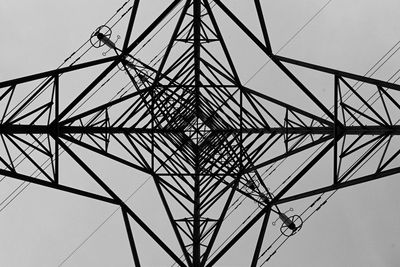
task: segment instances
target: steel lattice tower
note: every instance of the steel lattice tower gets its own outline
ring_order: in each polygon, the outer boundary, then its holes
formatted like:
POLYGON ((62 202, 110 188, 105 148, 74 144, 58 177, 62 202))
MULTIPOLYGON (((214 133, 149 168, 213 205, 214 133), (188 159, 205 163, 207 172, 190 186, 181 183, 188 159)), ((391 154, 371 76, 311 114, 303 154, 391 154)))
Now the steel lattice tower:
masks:
POLYGON ((220 0, 212 1, 256 48, 261 51, 321 112, 321 116, 302 108, 294 106, 248 87, 240 76, 209 0, 174 0, 140 36, 131 37, 140 0, 136 0, 130 10, 130 20, 120 48, 112 41, 110 28, 104 25, 94 31, 90 39, 93 47, 109 47, 115 55, 0 83, 1 122, 0 129, 0 174, 9 177, 91 198, 121 207, 135 266, 140 266, 140 255, 131 222, 141 229, 166 252, 178 266, 214 266, 247 232, 260 224, 252 255, 247 255, 251 260, 251 266, 258 266, 268 224, 276 218, 282 235, 289 237, 297 233, 304 223, 300 215, 287 213, 281 206, 302 199, 396 174, 400 169, 395 163, 400 153, 393 140, 400 134, 398 122, 400 105, 392 92, 400 90, 399 85, 276 55, 271 48, 260 0, 254 1, 263 38, 258 37, 220 0), (179 247, 171 248, 107 183, 104 179, 71 148, 70 143, 151 176, 179 247), (165 20, 178 6, 181 10, 160 61, 154 66, 136 57, 133 53, 165 20), (126 74, 135 90, 72 114, 117 67, 126 74), (108 63, 107 68, 99 75, 65 108, 60 109, 60 91, 62 87, 61 75, 108 63), (59 177, 61 150, 68 154, 107 194, 103 195, 66 185, 59 177), (225 219, 237 196, 252 200, 259 208, 240 230, 217 248, 220 236, 224 235, 225 219), (266 168, 281 161, 318 148, 317 152, 277 191, 263 175, 266 168), (332 81, 332 110, 325 106, 294 73, 288 66, 296 66, 330 76, 332 81), (328 153, 332 158, 332 171, 329 183, 293 194, 287 193, 304 179, 312 168, 328 153), (352 85, 353 81, 368 84, 379 100, 372 103, 352 85), (38 80, 43 82, 24 98, 17 91, 23 84, 38 80), (19 153, 28 164, 14 164, 19 153), (346 90, 352 94, 352 103, 343 95, 346 90), (368 160, 368 168, 363 167, 368 160))

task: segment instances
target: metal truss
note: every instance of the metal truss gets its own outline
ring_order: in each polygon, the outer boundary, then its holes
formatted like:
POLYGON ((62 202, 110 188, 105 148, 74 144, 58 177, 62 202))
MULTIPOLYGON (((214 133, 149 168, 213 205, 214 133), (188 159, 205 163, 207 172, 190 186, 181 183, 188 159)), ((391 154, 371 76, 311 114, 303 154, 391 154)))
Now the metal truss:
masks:
POLYGON ((251 229, 261 222, 258 238, 254 243, 251 266, 258 266, 267 227, 275 213, 281 226, 282 235, 290 236, 298 232, 303 224, 301 216, 287 214, 279 208, 283 204, 400 173, 398 162, 400 151, 393 141, 400 133, 398 117, 400 105, 392 93, 400 90, 398 85, 273 54, 259 0, 254 1, 263 38, 258 37, 220 0, 214 0, 215 5, 260 51, 320 109, 321 116, 271 97, 244 85, 234 63, 212 8, 208 0, 174 0, 141 35, 132 40, 131 36, 140 0, 135 0, 131 11, 131 15, 121 49, 111 40, 106 27, 100 27, 93 33, 91 41, 94 47, 108 46, 116 55, 0 83, 1 120, 0 131, 0 174, 9 177, 102 201, 121 207, 135 266, 140 266, 140 258, 131 225, 132 220, 180 266, 214 266, 251 229), (146 174, 151 175, 179 246, 178 250, 171 248, 109 186, 95 170, 79 157, 70 144, 83 148, 146 174), (132 55, 132 51, 144 42, 177 6, 181 8, 178 19, 161 60, 157 66, 151 66, 132 55), (134 91, 76 114, 70 115, 117 66, 122 69, 135 87, 134 91), (316 154, 277 191, 273 193, 262 172, 269 166, 315 148, 320 148, 316 154), (217 240, 222 234, 229 209, 237 195, 253 200, 259 207, 254 216, 224 244, 216 249, 217 240), (61 75, 105 64, 109 65, 71 103, 61 110, 59 95, 63 87, 61 75), (65 185, 59 178, 60 152, 65 151, 107 194, 101 195, 65 185), (332 101, 333 109, 327 108, 291 70, 290 65, 331 76, 334 95, 332 101), (293 194, 287 193, 299 183, 320 160, 328 154, 333 155, 331 180, 324 185, 293 194), (377 95, 377 100, 373 103, 353 86, 353 82, 367 83, 377 95), (23 84, 42 80, 41 85, 30 91, 28 97, 21 98, 18 90, 23 84), (348 90, 352 95, 352 103, 344 95, 348 90), (16 164, 18 156, 24 158, 23 164, 16 164))

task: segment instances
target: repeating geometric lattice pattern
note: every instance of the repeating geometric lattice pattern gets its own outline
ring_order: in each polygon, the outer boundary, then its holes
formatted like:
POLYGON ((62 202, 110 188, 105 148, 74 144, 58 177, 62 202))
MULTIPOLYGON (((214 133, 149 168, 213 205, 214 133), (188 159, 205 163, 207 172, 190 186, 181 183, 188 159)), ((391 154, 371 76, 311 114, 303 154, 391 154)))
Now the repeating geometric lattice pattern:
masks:
POLYGON ((221 0, 174 0, 140 36, 130 36, 140 1, 135 1, 129 11, 130 17, 122 46, 112 40, 111 29, 106 25, 100 27, 90 36, 93 47, 109 47, 115 55, 43 73, 0 83, 0 174, 6 176, 111 203, 121 207, 135 265, 140 267, 140 258, 131 225, 134 221, 178 266, 213 266, 251 229, 256 227, 259 234, 249 258, 252 266, 259 266, 261 258, 275 253, 264 242, 267 224, 278 224, 280 236, 290 237, 301 229, 305 215, 291 209, 286 212, 284 204, 314 196, 318 197, 314 204, 325 199, 324 193, 395 174, 400 171, 399 160, 400 149, 396 145, 399 133, 399 85, 323 67, 273 54, 259 0, 254 1, 262 35, 256 37, 221 0), (151 176, 166 214, 177 245, 172 247, 149 226, 96 171, 77 155, 77 147, 151 176), (251 88, 244 84, 216 16, 216 10, 223 13, 245 38, 255 45, 264 56, 270 59, 291 84, 296 86, 322 115, 303 107, 295 106, 251 88), (59 94, 62 75, 106 63, 110 64, 75 99, 61 110, 59 94), (170 33, 164 41, 166 46, 157 63, 145 62, 132 53, 165 21, 172 10, 179 10, 170 33), (291 66, 331 76, 334 94, 333 109, 327 108, 292 71, 291 66), (60 153, 68 154, 102 189, 104 194, 91 192, 59 180, 60 153), (92 106, 87 98, 101 89, 101 81, 110 80, 110 73, 118 67, 133 88, 108 100, 102 99, 92 106), (326 183, 303 190, 296 187, 316 164, 329 154, 332 158, 332 171, 326 183), (232 233, 232 225, 225 221, 237 203, 237 198, 249 199, 256 208, 244 225, 232 233), (276 165, 286 160, 295 159, 293 165, 299 166, 299 158, 309 159, 280 184, 269 177, 276 165), (18 88, 37 80, 44 80, 39 86, 24 93, 18 88), (369 91, 358 92, 354 85, 356 81, 367 85, 369 91), (372 102, 368 94, 375 96, 372 102))

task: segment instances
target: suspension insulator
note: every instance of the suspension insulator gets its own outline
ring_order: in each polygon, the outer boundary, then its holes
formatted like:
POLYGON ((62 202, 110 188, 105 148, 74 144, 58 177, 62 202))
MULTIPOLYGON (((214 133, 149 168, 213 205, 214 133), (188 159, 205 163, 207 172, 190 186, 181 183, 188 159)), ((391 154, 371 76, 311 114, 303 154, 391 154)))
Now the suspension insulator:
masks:
POLYGON ((280 213, 279 216, 282 221, 289 229, 293 231, 296 230, 296 226, 294 222, 285 214, 284 213, 280 213))
POLYGON ((93 47, 98 48, 103 46, 106 45, 109 47, 113 44, 115 48, 115 44, 110 40, 112 33, 112 32, 111 28, 105 25, 103 25, 99 27, 91 34, 90 40, 90 44, 91 43, 93 47), (108 40, 111 43, 107 44, 108 40))
POLYGON ((299 232, 302 227, 303 223, 303 221, 300 216, 296 215, 290 216, 285 215, 287 214, 281 213, 280 212, 279 217, 282 222, 282 224, 280 228, 281 233, 286 236, 291 236, 299 232))
POLYGON ((247 186, 249 189, 254 191, 256 189, 256 185, 254 181, 250 180, 247 182, 247 186))
POLYGON ((251 179, 250 179, 245 182, 244 189, 247 191, 245 192, 251 193, 255 193, 256 189, 257 191, 257 186, 255 181, 251 179))
POLYGON ((103 43, 111 49, 116 49, 116 46, 114 42, 110 40, 107 36, 100 32, 99 31, 96 35, 96 36, 99 40, 99 41, 103 43))
POLYGON ((265 203, 268 203, 270 200, 267 194, 263 193, 260 193, 260 200, 265 203))
POLYGON ((137 67, 133 64, 134 63, 130 61, 125 58, 124 60, 123 58, 123 63, 125 64, 127 68, 131 69, 135 69, 137 67))

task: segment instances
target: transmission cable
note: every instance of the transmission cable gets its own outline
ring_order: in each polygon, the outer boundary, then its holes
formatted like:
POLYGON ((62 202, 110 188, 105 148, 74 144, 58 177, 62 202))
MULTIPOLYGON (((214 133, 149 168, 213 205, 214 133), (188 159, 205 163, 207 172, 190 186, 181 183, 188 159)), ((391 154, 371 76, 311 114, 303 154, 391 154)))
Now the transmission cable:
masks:
MULTIPOLYGON (((51 78, 46 78, 40 83, 26 96, 5 115, 6 116, 16 109, 21 104, 26 100, 33 94, 44 84, 50 79, 53 79, 51 78)), ((90 38, 87 40, 77 49, 59 65, 56 69, 59 69, 64 66, 67 62, 69 60, 80 51, 83 47, 89 43, 90 39, 90 38)), ((108 24, 111 20, 115 18, 120 11, 132 0, 128 0, 104 23, 104 25, 108 24)), ((93 48, 93 46, 89 46, 86 50, 73 61, 69 66, 72 66, 77 62, 93 48)), ((21 112, 31 103, 35 100, 50 86, 51 86, 51 83, 45 87, 40 90, 44 90, 34 98, 32 99, 30 103, 26 103, 26 104, 25 108, 20 111, 21 112)), ((121 16, 110 28, 112 29, 127 13, 128 12, 124 12, 121 16)), ((59 76, 59 77, 63 75, 63 73, 62 72, 59 76)), ((129 10, 133 7, 131 7, 127 10, 129 10)))
MULTIPOLYGON (((25 190, 30 183, 24 181, 5 198, 0 204, 0 206, 5 203, 8 199, 11 199, 6 205, 0 209, 0 212, 4 210, 13 200, 25 190), (22 189, 12 198, 11 195, 15 193, 20 187, 22 189), (24 187, 22 187, 25 183, 29 184, 24 187)), ((5 116, 9 114, 17 108, 33 94, 39 88, 46 82, 49 78, 44 80, 38 85, 26 96, 8 112, 5 116)), ((55 69, 58 69, 65 65, 68 61, 87 44, 89 43, 89 39, 86 41, 68 57, 55 69)), ((48 84, 45 88, 42 88, 42 92, 40 93, 28 103, 25 103, 25 107, 19 112, 22 112, 48 88, 52 84, 48 84)), ((105 23, 105 24, 109 23, 131 0, 127 0, 105 23)), ((84 55, 93 47, 91 46, 85 51, 72 63, 69 65, 71 66, 81 59, 83 55, 84 55)), ((128 13, 126 12, 111 26, 113 27, 128 13)), ((22 151, 17 157, 12 160, 14 163, 19 157, 23 155, 22 151)), ((26 158, 23 158, 20 163, 15 166, 18 166, 26 158)), ((1 183, 5 177, 4 175, 0 181, 1 183)), ((24 151, 26 152, 29 148, 28 146, 24 151)), ((35 150, 33 149, 29 154, 30 154, 35 150)), ((44 163, 50 159, 47 159, 44 163)), ((127 10, 129 10, 133 7, 129 7, 131 8, 127 10)), ((70 117, 73 113, 69 115, 70 117)), ((58 75, 61 76, 62 74, 58 75)))
MULTIPOLYGON (((329 0, 323 7, 318 10, 316 14, 312 17, 294 34, 278 51, 279 52, 281 51, 303 31, 322 11, 324 9, 325 9, 332 0, 329 0)), ((260 72, 260 68, 250 79, 246 81, 245 85, 260 72)), ((104 223, 112 217, 112 215, 106 218, 106 220, 100 225, 104 225, 104 223)), ((90 237, 86 239, 78 246, 81 247, 90 237)), ((261 67, 261 69, 263 68, 267 65, 270 60, 269 60, 261 67)), ((72 256, 77 249, 68 256, 68 258, 72 256)), ((144 183, 148 181, 152 177, 148 177, 148 178, 144 183)), ((159 55, 165 50, 161 50, 158 54, 159 55)), ((96 228, 95 233, 100 228, 102 227, 100 226, 101 227, 96 228)), ((179 9, 174 15, 174 16, 179 13, 179 9)), ((162 28, 164 27, 168 23, 164 24, 162 28)), ((89 235, 91 236, 94 234, 93 232, 89 235)), ((61 266, 65 261, 64 261, 59 265, 61 266)), ((149 39, 151 39, 156 35, 154 35, 149 39)), ((116 210, 112 213, 115 214, 116 210)), ((160 29, 157 33, 161 30, 162 29, 160 29)), ((137 51, 135 55, 138 53, 137 51)))
MULTIPOLYGON (((75 111, 71 113, 68 117, 70 117, 92 97, 108 82, 120 71, 118 69, 113 75, 94 92, 82 103, 77 107, 75 111)), ((17 108, 23 102, 29 97, 42 85, 48 80, 46 79, 40 83, 33 91, 22 99, 16 106, 7 113, 7 115, 17 108)), ((60 68, 87 44, 89 43, 89 39, 84 43, 60 64, 57 68, 58 69, 60 68)), ((127 0, 104 24, 104 25, 108 24, 126 5, 133 0, 127 0)), ((42 89, 43 91, 36 97, 32 99, 30 103, 26 103, 25 107, 19 112, 21 112, 40 96, 51 84, 42 89)), ((132 9, 132 5, 128 10, 123 13, 120 17, 110 28, 113 28, 116 24, 120 22, 125 15, 132 9)), ((91 45, 87 50, 82 53, 75 61, 70 64, 70 66, 74 65, 78 61, 93 47, 91 45)), ((11 197, 11 195, 15 193, 15 190, 19 189, 23 184, 28 183, 24 181, 10 194, 8 195, 0 205, 5 201, 11 197)), ((12 199, 6 206, 13 200, 23 191, 28 187, 26 186, 21 189, 21 191, 16 195, 12 199)), ((122 89, 115 95, 113 99, 123 90, 126 86, 122 89)), ((4 175, 0 182, 4 180, 5 176, 4 175)), ((15 160, 23 154, 21 153, 18 157, 13 160, 15 160)), ((4 209, 4 206, 0 211, 4 209)))
MULTIPOLYGON (((393 50, 395 46, 399 44, 400 42, 399 40, 381 59, 381 60, 377 60, 379 61, 373 66, 371 68, 366 74, 366 75, 376 66, 377 66, 380 61, 393 50)), ((399 49, 398 47, 386 60, 382 62, 380 66, 373 72, 369 75, 371 76, 372 75, 390 59, 399 49)), ((309 158, 300 165, 304 165, 306 161, 310 159, 324 144, 322 144, 312 155, 308 157, 309 158)), ((332 193, 329 198, 324 201, 318 208, 318 209, 324 205, 327 201, 334 193, 332 193)), ((389 80, 394 77, 394 76, 400 72, 400 69, 389 79, 389 80)), ((281 186, 292 176, 290 174, 289 177, 283 182, 281 186)), ((256 75, 254 75, 248 80, 250 81, 256 75)), ((380 149, 377 150, 374 154, 378 152, 383 146, 383 144, 380 149)), ((303 215, 308 209, 307 209, 301 214, 303 215)), ((234 231, 235 233, 240 227, 240 226, 234 231)), ((279 189, 279 187, 275 189, 274 192, 279 189)), ((400 77, 398 78, 397 78, 395 82, 399 79, 400 79, 400 77)), ((282 244, 283 246, 283 243, 278 247, 279 249, 282 244)), ((357 171, 353 173, 354 176, 357 171)), ((338 191, 339 190, 335 190, 334 192, 338 191)), ((255 213, 253 212, 250 216, 255 213)), ((308 219, 311 215, 306 218, 308 219)), ((301 167, 299 166, 297 169, 298 169, 301 167)), ((320 196, 318 199, 319 199, 322 197, 320 196)), ((245 221, 249 219, 248 217, 245 221)), ((357 89, 359 89, 360 85, 357 89)), ((363 164, 364 165, 366 162, 363 163, 363 164)), ((286 241, 288 238, 285 239, 285 240, 286 241)), ((224 243, 227 241, 226 239, 224 243)), ((360 168, 359 166, 358 170, 360 168)), ((235 210, 237 208, 236 206, 235 210)), ((259 69, 258 72, 260 71, 259 69)), ((241 203, 238 205, 239 206, 241 203)), ((222 243, 221 246, 223 245, 222 243)))
MULTIPOLYGON (((368 76, 370 77, 378 71, 400 48, 394 49, 400 42, 400 41, 394 44, 392 48, 383 55, 370 69, 364 76, 365 77, 374 67, 378 66, 370 75, 368 76), (394 51, 389 57, 383 60, 393 49, 394 51), (382 62, 379 66, 378 65, 382 60, 382 62)), ((339 189, 330 192, 326 192, 319 195, 317 199, 308 206, 299 216, 302 216, 319 201, 321 200, 323 195, 329 194, 327 198, 310 214, 304 219, 303 223, 304 223, 323 206, 328 202, 328 201, 339 189)), ((378 148, 359 166, 355 169, 352 173, 345 181, 349 180, 377 153, 391 140, 389 139, 378 148)), ((260 266, 262 266, 270 260, 270 259, 285 242, 286 242, 288 238, 285 238, 279 246, 275 250, 260 266)), ((366 100, 372 105, 380 98, 378 98, 371 102, 371 99, 378 93, 376 92, 366 100)), ((400 68, 387 80, 388 82, 391 80, 400 72, 400 68)), ((272 244, 261 254, 260 259, 266 252, 272 248, 272 244)), ((356 92, 361 87, 364 83, 362 83, 356 88, 356 92)), ((358 112, 365 105, 364 103, 362 106, 358 108, 358 112)), ((360 82, 358 81, 352 86, 354 87, 360 82)), ((315 154, 322 146, 312 153, 315 154)), ((399 76, 393 83, 400 79, 399 76)), ((351 95, 346 98, 346 100, 353 96, 351 95)), ((346 93, 352 92, 349 89, 346 93)), ((363 154, 367 155, 368 150, 363 154)), ((396 125, 400 120, 399 120, 394 124, 396 125)), ((352 126, 355 122, 353 120, 352 126)), ((281 234, 278 238, 279 238, 283 235, 281 234)), ((276 240, 273 243, 274 243, 278 240, 276 240)))
MULTIPOLYGON (((331 0, 327 2, 322 9, 321 9, 317 12, 320 13, 324 7, 325 8, 332 0, 331 0)), ((305 27, 302 27, 301 30, 296 33, 296 35, 300 33, 305 27)), ((253 77, 254 78, 255 75, 251 77, 246 83, 250 81, 253 77)), ((282 50, 285 47, 282 47, 278 52, 282 50)), ((306 23, 309 24, 311 21, 310 20, 306 23)), ((290 42, 288 42, 283 46, 285 46, 290 42)), ((290 39, 290 40, 294 39, 295 35, 294 37, 290 39)), ((317 14, 312 18, 317 17, 315 16, 319 14, 317 14)), ((147 178, 149 179, 152 177, 147 178)), ((258 71, 259 73, 259 70, 258 71)))
MULTIPOLYGON (((276 53, 276 54, 280 53, 283 49, 285 49, 287 45, 288 45, 302 32, 303 32, 306 27, 323 11, 333 0, 328 0, 314 15, 307 20, 305 24, 304 24, 280 47, 276 53)), ((249 83, 255 76, 259 74, 259 72, 267 66, 271 61, 271 59, 268 59, 264 64, 260 66, 258 70, 247 80, 245 84, 249 83)))
MULTIPOLYGON (((286 42, 278 49, 277 53, 281 52, 284 48, 288 45, 314 20, 332 1, 333 0, 328 0, 311 18, 307 20, 305 24, 289 38, 287 42, 286 42)), ((272 59, 269 59, 243 84, 246 85, 256 76, 260 73, 260 72, 271 60, 272 59)), ((243 197, 243 199, 236 207, 232 212, 240 205, 246 200, 249 199, 241 195, 240 195, 235 202, 230 205, 229 209, 231 209, 236 203, 239 199, 243 197)), ((274 162, 268 169, 264 171, 264 175, 271 167, 272 169, 273 165, 278 164, 277 168, 278 167, 288 158, 285 158, 278 163, 274 162)), ((229 239, 234 233, 232 233, 229 237, 225 239, 221 245, 211 254, 210 253, 211 256, 217 252, 219 248, 221 248, 223 244, 227 242, 229 239)), ((245 221, 246 221, 256 212, 258 208, 256 208, 249 216, 245 221)), ((234 231, 235 232, 239 230, 240 228, 244 223, 244 222, 234 231)), ((268 176, 272 174, 276 169, 276 168, 268 175, 268 176)), ((290 179, 290 176, 289 176, 286 180, 290 179)), ((224 220, 228 218, 230 216, 227 216, 224 220)), ((176 263, 175 263, 171 266, 175 266, 176 263)), ((267 178, 265 177, 262 179, 264 180, 267 178)), ((239 90, 237 90, 233 93, 235 93, 239 90)), ((229 215, 231 214, 230 212, 229 215)))
MULTIPOLYGON (((303 223, 304 223, 313 215, 318 211, 320 210, 320 208, 327 204, 328 200, 336 193, 340 190, 336 189, 331 192, 327 192, 320 194, 318 198, 311 203, 301 214, 300 216, 301 216, 307 211, 315 205, 318 201, 322 200, 322 196, 328 194, 328 197, 310 214, 304 219, 303 223)), ((357 172, 359 170, 374 156, 384 147, 389 140, 385 143, 381 144, 379 148, 369 156, 369 158, 362 163, 357 169, 357 170, 350 175, 349 176, 344 182, 349 181, 357 172)), ((287 241, 288 237, 287 238, 282 241, 282 242, 275 250, 260 266, 264 266, 277 251, 283 244, 287 241)), ((261 254, 260 259, 267 251, 271 249, 272 246, 270 246, 261 254)), ((281 234, 278 238, 279 238, 283 235, 281 234)), ((367 151, 363 154, 366 155, 367 151)), ((399 120, 395 123, 398 123, 400 120, 399 120)))

